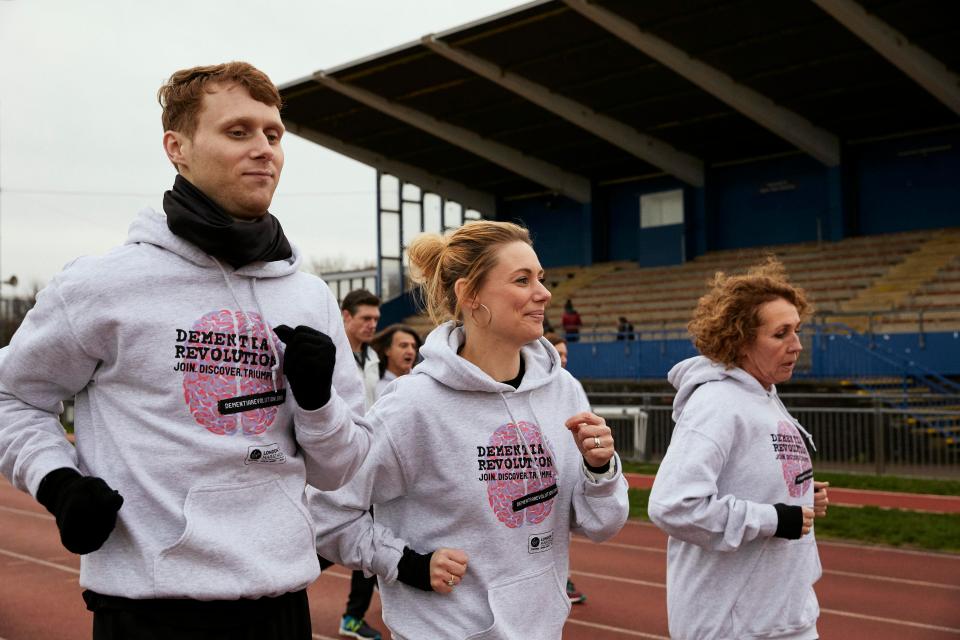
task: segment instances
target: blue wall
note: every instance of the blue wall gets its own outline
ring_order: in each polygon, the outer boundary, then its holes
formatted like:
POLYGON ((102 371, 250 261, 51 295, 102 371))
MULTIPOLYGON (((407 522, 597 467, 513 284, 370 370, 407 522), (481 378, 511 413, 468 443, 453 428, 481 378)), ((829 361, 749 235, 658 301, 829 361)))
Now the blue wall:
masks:
POLYGON ((583 264, 612 260, 634 260, 644 266, 678 264, 709 251, 814 241, 820 237, 828 242, 851 236, 960 225, 960 131, 951 131, 845 146, 842 166, 830 168, 801 154, 724 167, 708 167, 704 189, 685 186, 674 178, 664 177, 594 188, 593 205, 582 205, 560 196, 499 203, 498 220, 523 220, 534 236, 537 251, 544 266, 583 264), (686 220, 683 228, 639 229, 639 198, 643 194, 683 188, 686 220))
POLYGON ((593 264, 593 241, 591 211, 590 205, 582 205, 565 197, 545 197, 541 198, 501 203, 498 207, 497 220, 525 223, 530 232, 538 257, 543 267, 593 264))
POLYGON ((960 225, 960 133, 950 132, 932 135, 904 138, 853 147, 854 163, 859 205, 859 232, 864 235, 960 225))
POLYGON ((707 188, 708 206, 714 220, 715 235, 709 249, 717 250, 792 243, 817 240, 817 220, 820 219, 823 237, 829 237, 829 197, 828 168, 807 156, 791 156, 785 158, 716 169, 710 172, 707 188))
MULTIPOLYGON (((928 370, 947 376, 960 376, 960 332, 935 332, 924 334, 922 348, 919 334, 914 333, 877 335, 875 349, 863 348, 865 337, 854 338, 841 335, 815 335, 811 349, 811 365, 809 371, 797 371, 796 378, 888 377, 901 375, 903 371, 902 363, 910 362, 928 370)), ((568 368, 575 377, 585 379, 663 379, 675 363, 698 354, 689 339, 650 339, 635 341, 598 342, 577 342, 568 345, 569 353, 568 368)))
POLYGON ((597 193, 595 209, 603 206, 608 216, 607 236, 608 248, 607 260, 634 260, 645 266, 680 263, 681 255, 679 251, 680 241, 683 231, 675 229, 666 233, 670 237, 669 244, 673 252, 664 255, 660 248, 663 241, 663 233, 655 228, 640 230, 640 197, 645 194, 678 189, 682 189, 684 184, 673 178, 664 177, 651 180, 640 181, 605 187, 597 193))
POLYGON ((646 267, 661 266, 681 264, 684 260, 684 239, 685 225, 677 224, 641 229, 639 235, 639 265, 646 267))

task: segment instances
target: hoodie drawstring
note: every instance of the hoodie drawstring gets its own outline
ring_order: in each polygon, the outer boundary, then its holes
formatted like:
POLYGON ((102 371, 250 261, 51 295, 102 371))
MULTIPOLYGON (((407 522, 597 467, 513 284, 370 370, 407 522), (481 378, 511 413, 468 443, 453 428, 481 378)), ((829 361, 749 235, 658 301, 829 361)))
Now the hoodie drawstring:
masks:
POLYGON ((280 359, 279 354, 271 334, 271 330, 267 324, 267 320, 259 299, 256 292, 256 286, 257 278, 251 276, 251 292, 258 312, 260 316, 273 358, 273 363, 271 366, 271 377, 273 385, 273 390, 277 392, 277 374, 279 367, 280 359))
MULTIPOLYGON (((538 479, 542 477, 540 465, 537 462, 533 449, 525 437, 519 423, 515 418, 503 393, 498 391, 498 395, 504 404, 511 423, 514 427, 518 435, 520 441, 526 449, 532 465, 534 468, 538 479)), ((531 414, 533 412, 531 402, 531 414)), ((537 419, 534 413, 534 419, 537 419)), ((542 436, 542 429, 541 427, 541 438, 542 436)))
MULTIPOLYGON (((251 277, 251 291, 254 302, 261 319, 274 361, 271 367, 271 378, 274 391, 277 391, 277 373, 279 366, 279 355, 266 320, 259 298, 256 294, 255 277, 251 277)), ((253 344, 252 325, 246 313, 243 313, 241 303, 226 271, 219 261, 211 255, 210 258, 219 269, 230 292, 239 313, 243 315, 244 323, 243 328, 246 332, 248 344, 253 344)), ((235 332, 239 335, 241 328, 237 325, 236 312, 233 315, 235 332)), ((237 377, 237 395, 240 395, 240 379, 237 377)))
POLYGON ((778 394, 773 394, 780 408, 789 419, 791 422, 806 438, 815 453, 817 450, 812 435, 791 415, 782 402, 778 394))

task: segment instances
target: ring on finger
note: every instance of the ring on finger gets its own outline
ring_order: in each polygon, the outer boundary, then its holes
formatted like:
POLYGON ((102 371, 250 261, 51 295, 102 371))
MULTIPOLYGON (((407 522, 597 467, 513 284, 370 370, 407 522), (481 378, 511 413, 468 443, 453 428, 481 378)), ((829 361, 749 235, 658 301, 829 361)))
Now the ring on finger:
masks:
POLYGON ((452 588, 453 587, 455 586, 455 579, 451 577, 446 582, 447 586, 452 588))
POLYGON ((599 448, 603 447, 602 446, 600 439, 597 435, 593 437, 594 443, 593 449, 599 448))

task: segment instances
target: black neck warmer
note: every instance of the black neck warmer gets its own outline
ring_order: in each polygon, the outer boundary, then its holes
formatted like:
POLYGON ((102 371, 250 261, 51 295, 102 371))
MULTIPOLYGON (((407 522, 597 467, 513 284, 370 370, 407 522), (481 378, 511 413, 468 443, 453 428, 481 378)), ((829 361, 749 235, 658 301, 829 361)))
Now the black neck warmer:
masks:
POLYGON ((181 175, 177 175, 172 190, 164 192, 163 207, 166 214, 168 227, 172 233, 194 244, 210 255, 226 262, 236 269, 257 261, 266 262, 287 259, 292 255, 292 250, 277 219, 268 212, 258 219, 248 222, 239 221, 222 210, 217 204, 181 175))

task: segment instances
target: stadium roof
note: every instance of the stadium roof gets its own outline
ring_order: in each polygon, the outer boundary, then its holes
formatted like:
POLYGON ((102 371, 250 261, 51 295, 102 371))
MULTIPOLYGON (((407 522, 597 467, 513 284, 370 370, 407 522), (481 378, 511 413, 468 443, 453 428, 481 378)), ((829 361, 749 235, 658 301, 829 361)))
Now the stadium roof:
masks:
POLYGON ((281 89, 285 102, 284 118, 290 131, 441 195, 488 213, 501 200, 554 192, 587 203, 594 186, 669 175, 699 187, 710 168, 783 154, 807 154, 827 166, 837 166, 844 149, 863 141, 911 132, 960 127, 960 4, 952 0, 659 0, 541 0, 286 84, 281 89))

